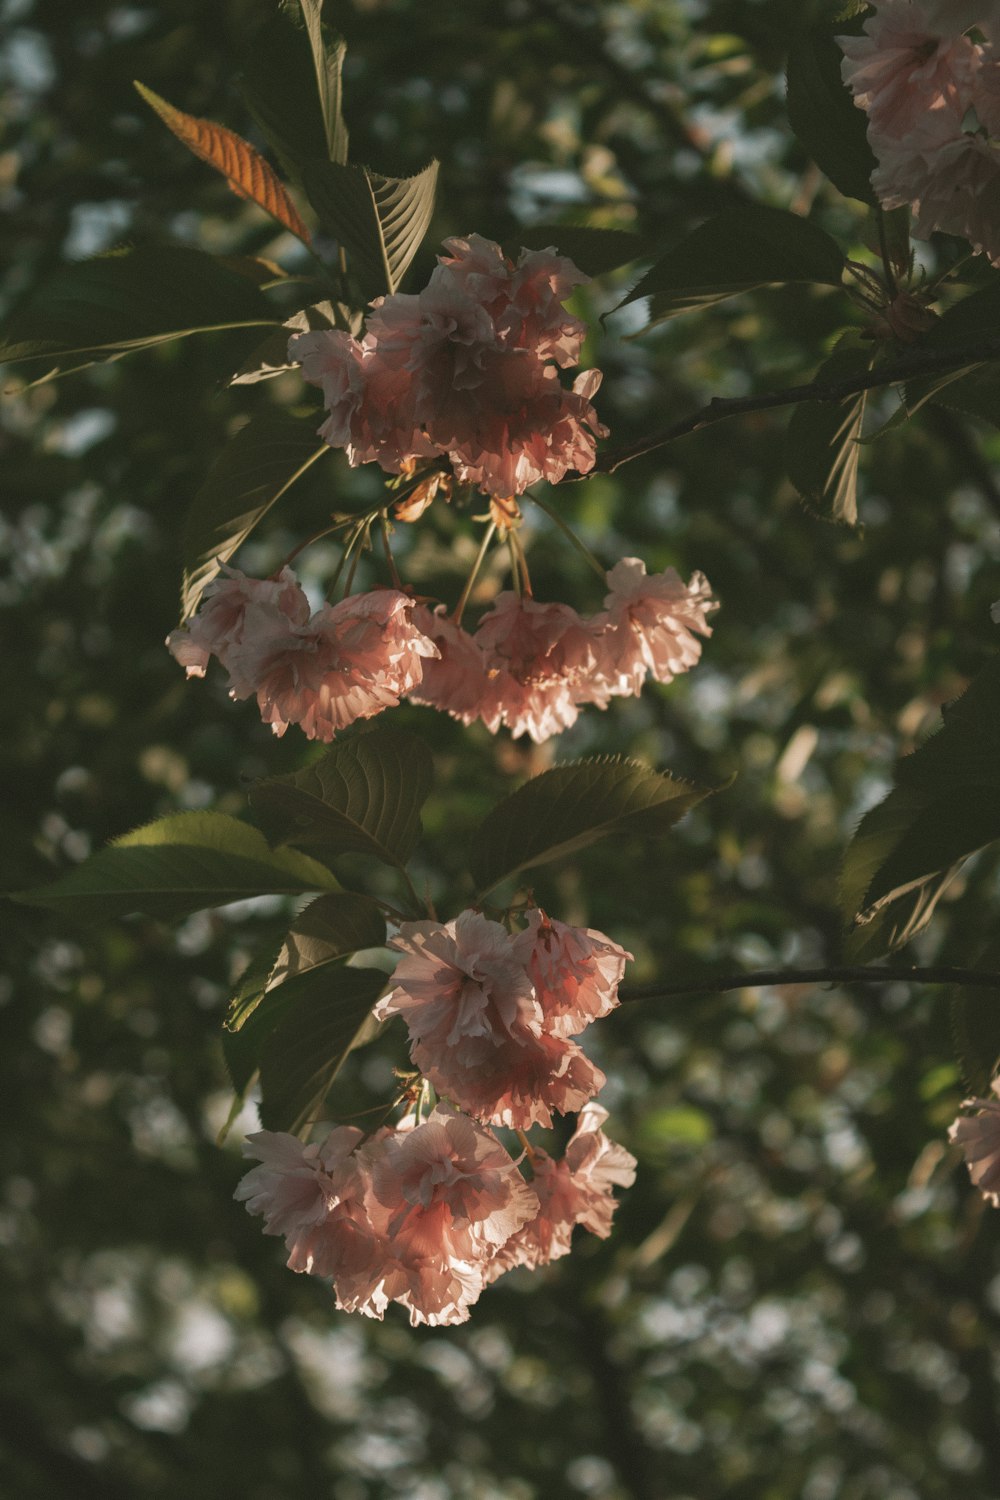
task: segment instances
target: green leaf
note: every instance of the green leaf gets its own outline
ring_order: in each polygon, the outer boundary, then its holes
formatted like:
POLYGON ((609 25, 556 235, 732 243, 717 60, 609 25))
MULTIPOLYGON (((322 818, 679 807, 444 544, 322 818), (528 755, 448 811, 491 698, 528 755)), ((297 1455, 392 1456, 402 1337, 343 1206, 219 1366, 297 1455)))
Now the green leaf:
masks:
POLYGON ((912 415, 928 402, 944 405, 1000 425, 1000 408, 997 397, 1000 386, 1000 362, 976 360, 972 356, 977 346, 1000 325, 1000 285, 992 284, 964 298, 946 310, 919 342, 922 349, 960 352, 967 349, 970 353, 969 362, 938 374, 916 378, 905 383, 906 410, 912 415))
MULTIPOLYGON (((806 401, 796 406, 787 431, 786 458, 790 479, 808 506, 820 517, 853 526, 857 521, 857 478, 860 449, 859 443, 867 401, 867 390, 838 401, 806 401)), ((816 382, 835 383, 867 372, 872 366, 872 348, 857 345, 847 336, 817 371, 816 382)))
POLYGON ((611 833, 633 833, 645 836, 661 835, 714 789, 695 786, 627 759, 601 758, 558 767, 533 778, 491 810, 474 837, 471 870, 481 896, 506 879, 528 869, 582 849, 611 833))
POLYGON ((358 1038, 366 1034, 371 1009, 387 985, 387 976, 380 970, 344 967, 328 972, 322 990, 303 997, 280 1019, 268 1037, 260 1063, 261 1116, 265 1129, 296 1131, 320 1116, 324 1101, 336 1075, 358 1038))
POLYGON ((223 1052, 236 1090, 242 1094, 259 1066, 264 1043, 281 1019, 303 1000, 326 993, 332 966, 357 951, 383 946, 386 932, 384 919, 373 899, 355 893, 343 892, 320 897, 301 912, 285 937, 261 950, 245 972, 226 1012, 223 1052))
POLYGON ((541 224, 523 228, 508 240, 508 252, 515 261, 520 249, 543 250, 552 247, 560 254, 568 257, 589 276, 597 277, 638 260, 653 257, 656 247, 651 239, 627 231, 573 225, 541 224))
POLYGON ((325 231, 340 242, 351 258, 352 267, 367 297, 395 293, 428 229, 434 208, 438 161, 432 161, 422 172, 411 178, 388 178, 359 165, 314 161, 306 164, 302 182, 325 231))
MULTIPOLYGON (((991 1082, 1000 1062, 1000 980, 996 986, 953 986, 950 993, 950 1008, 953 1039, 965 1086, 973 1096, 989 1096, 991 1082)), ((1000 973, 1000 938, 992 937, 975 959, 974 968, 1000 973)))
POLYGON ((877 163, 867 140, 867 115, 857 107, 841 75, 842 52, 832 34, 826 29, 805 30, 792 42, 787 65, 787 104, 790 126, 806 152, 843 194, 872 205, 876 200, 870 179, 877 163))
POLYGON ((892 904, 907 898, 911 902, 906 937, 923 925, 956 866, 977 850, 1000 836, 1000 660, 997 656, 976 676, 963 696, 945 710, 943 727, 895 768, 895 785, 886 798, 863 818, 845 854, 842 882, 842 905, 846 916, 856 924, 866 925, 892 904))
POLYGON ((183 533, 184 579, 182 589, 182 608, 185 619, 195 612, 204 589, 272 507, 322 454, 331 450, 316 438, 317 418, 297 419, 278 412, 262 412, 245 425, 216 457, 193 502, 183 533))
POLYGON ((304 162, 325 157, 328 149, 327 127, 317 90, 311 47, 306 32, 281 14, 269 20, 255 33, 238 85, 247 106, 288 175, 300 182, 304 162))
POLYGON ((322 864, 294 850, 271 850, 260 831, 230 816, 215 812, 174 813, 126 834, 46 886, 17 893, 14 899, 64 912, 79 922, 99 922, 140 911, 169 922, 198 910, 264 894, 292 894, 337 888, 337 881, 322 864))
POLYGON ((342 113, 342 68, 347 46, 342 39, 328 34, 322 24, 321 17, 323 0, 299 0, 312 53, 322 115, 324 122, 328 158, 334 163, 346 164, 348 155, 348 134, 342 113))
POLYGON ((241 327, 277 325, 279 320, 254 282, 217 258, 190 248, 161 247, 114 251, 64 268, 43 287, 35 300, 11 319, 0 352, 0 362, 18 363, 43 360, 64 373, 73 359, 86 354, 104 361, 194 333, 241 327))
POLYGON ((338 327, 349 327, 353 316, 350 309, 341 304, 334 305, 331 301, 325 300, 299 310, 266 337, 244 362, 237 373, 230 380, 229 385, 247 385, 271 378, 299 365, 288 357, 288 342, 295 332, 322 331, 338 327))
POLYGON ((835 242, 814 223, 786 210, 755 206, 730 209, 705 222, 659 259, 619 306, 623 306, 650 295, 650 326, 689 310, 706 307, 736 295, 776 283, 807 283, 840 286, 845 258, 835 242))
POLYGON ((251 805, 271 841, 312 849, 324 860, 346 853, 365 853, 391 865, 402 866, 411 854, 421 831, 419 811, 431 788, 433 760, 424 741, 414 735, 381 727, 335 744, 324 757, 302 771, 257 782, 250 792, 251 805))

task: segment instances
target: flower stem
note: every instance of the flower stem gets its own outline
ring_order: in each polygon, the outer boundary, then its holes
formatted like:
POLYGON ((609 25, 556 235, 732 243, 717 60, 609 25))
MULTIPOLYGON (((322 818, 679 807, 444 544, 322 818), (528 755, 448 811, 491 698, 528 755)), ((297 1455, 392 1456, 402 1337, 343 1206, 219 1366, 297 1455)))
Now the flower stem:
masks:
POLYGON ((391 530, 386 511, 383 507, 379 512, 380 527, 384 551, 392 580, 394 585, 398 590, 402 590, 403 585, 393 557, 389 538, 391 530))
POLYGON ((454 625, 459 625, 473 587, 497 528, 495 522, 490 521, 486 529, 476 556, 458 602, 451 616, 454 625))
POLYGON ((526 496, 547 515, 558 527, 585 559, 592 569, 596 572, 603 582, 606 582, 606 571, 596 557, 577 535, 561 515, 546 502, 540 499, 534 494, 526 496))

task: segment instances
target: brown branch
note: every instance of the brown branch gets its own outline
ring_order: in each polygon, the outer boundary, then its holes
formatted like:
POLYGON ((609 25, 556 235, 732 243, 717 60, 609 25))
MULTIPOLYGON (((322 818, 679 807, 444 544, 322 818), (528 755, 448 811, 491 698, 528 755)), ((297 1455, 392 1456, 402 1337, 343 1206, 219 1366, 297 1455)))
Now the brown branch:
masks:
POLYGON ((797 970, 779 969, 751 971, 665 985, 658 982, 642 985, 630 985, 619 989, 619 999, 624 1002, 726 992, 754 987, 811 984, 853 983, 866 984, 901 982, 933 984, 951 984, 1000 988, 1000 973, 944 966, 923 966, 901 967, 871 965, 867 966, 837 966, 797 970))
POLYGON ((606 453, 590 473, 611 473, 624 464, 667 445, 681 437, 734 416, 797 404, 803 401, 839 401, 863 391, 902 383, 912 378, 940 373, 1000 358, 1000 337, 994 336, 973 347, 961 350, 917 350, 896 360, 839 381, 816 381, 768 393, 736 398, 714 398, 704 407, 628 447, 606 453))

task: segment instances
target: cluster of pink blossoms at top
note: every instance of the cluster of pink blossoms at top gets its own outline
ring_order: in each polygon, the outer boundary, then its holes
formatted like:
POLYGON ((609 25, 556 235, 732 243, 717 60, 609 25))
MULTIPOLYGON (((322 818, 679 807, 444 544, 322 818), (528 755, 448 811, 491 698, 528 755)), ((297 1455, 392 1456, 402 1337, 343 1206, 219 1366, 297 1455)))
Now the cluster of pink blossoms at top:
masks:
POLYGON ((868 138, 879 164, 871 181, 884 208, 911 205, 915 214, 914 234, 925 239, 935 229, 967 238, 977 253, 985 253, 994 264, 1000 264, 1000 63, 993 46, 994 7, 981 0, 874 0, 874 15, 864 23, 864 36, 837 38, 845 55, 841 71, 859 106, 868 113, 868 138), (980 44, 964 34, 974 26, 986 40, 980 44))
POLYGON ((441 257, 427 287, 417 295, 397 294, 375 300, 361 341, 340 330, 299 333, 289 340, 289 358, 301 363, 305 379, 322 389, 329 417, 318 432, 331 447, 344 449, 352 466, 374 461, 390 473, 408 472, 416 462, 447 458, 457 479, 497 498, 518 495, 540 480, 558 483, 570 468, 585 473, 594 466, 596 438, 608 435, 590 402, 602 379, 597 369, 580 373, 569 390, 562 385, 557 370, 577 365, 586 326, 562 306, 574 287, 589 280, 571 261, 550 251, 523 251, 515 267, 495 243, 475 234, 445 241, 449 256, 441 257))
POLYGON ((250 1137, 243 1151, 260 1162, 238 1185, 235 1196, 263 1218, 265 1232, 284 1236, 291 1269, 332 1279, 338 1308, 380 1318, 394 1300, 409 1309, 411 1323, 446 1324, 464 1321, 484 1287, 515 1266, 537 1267, 568 1253, 577 1223, 603 1238, 609 1234, 615 1205, 613 1186, 629 1187, 635 1176, 635 1159, 602 1132, 607 1112, 589 1100, 605 1080, 570 1037, 617 1005, 617 987, 630 955, 597 931, 570 927, 534 910, 516 935, 472 910, 447 923, 404 923, 392 942, 404 955, 396 969, 396 987, 374 1010, 378 1018, 402 1014, 409 1028, 413 1061, 445 1099, 421 1125, 411 1117, 394 1130, 383 1128, 367 1139, 354 1127, 340 1127, 308 1146, 289 1134, 265 1131, 250 1137), (530 1183, 487 1123, 526 1129, 534 1123, 549 1124, 552 1112, 580 1111, 577 1128, 561 1160, 529 1146, 530 1183))
POLYGON ((311 613, 305 595, 288 567, 272 580, 253 580, 229 567, 205 589, 203 605, 190 623, 172 632, 166 644, 190 675, 202 676, 213 654, 229 672, 231 696, 238 699, 256 695, 263 719, 280 735, 291 722, 299 724, 308 737, 327 741, 350 723, 376 715, 405 696, 448 713, 466 725, 480 719, 492 733, 505 724, 514 736, 527 733, 538 743, 572 724, 584 704, 606 707, 612 696, 639 694, 647 675, 664 684, 697 663, 713 603, 706 578, 697 572, 686 585, 673 569, 649 576, 640 560, 626 557, 610 571, 604 612, 583 618, 569 606, 501 593, 473 633, 396 589, 376 589, 311 613))

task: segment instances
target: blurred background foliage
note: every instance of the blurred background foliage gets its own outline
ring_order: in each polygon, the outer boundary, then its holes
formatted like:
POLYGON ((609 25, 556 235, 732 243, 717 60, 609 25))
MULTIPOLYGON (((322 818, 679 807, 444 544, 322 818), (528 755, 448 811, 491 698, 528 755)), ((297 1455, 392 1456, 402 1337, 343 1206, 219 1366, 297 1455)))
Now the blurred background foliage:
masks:
MULTIPOLYGON (((396 1307, 380 1326, 334 1312, 324 1284, 286 1272, 279 1247, 230 1198, 241 1169, 237 1137, 215 1146, 230 1103, 217 1033, 231 982, 278 908, 258 901, 165 927, 138 919, 86 935, 26 908, 5 914, 11 957, 0 995, 4 1112, 0 1149, 2 1490, 18 1500, 129 1497, 372 1500, 527 1500, 547 1496, 690 1500, 985 1500, 1000 1493, 996 1357, 1000 1294, 999 1217, 983 1209, 943 1136, 962 1092, 940 992, 899 985, 768 989, 626 1006, 590 1034, 616 1134, 641 1163, 610 1242, 588 1239, 548 1271, 505 1277, 460 1329, 410 1331, 396 1307)), ((837 961, 837 859, 860 814, 886 791, 894 757, 913 747, 992 650, 1000 513, 996 431, 927 410, 864 454, 860 533, 833 528, 805 514, 783 472, 784 412, 731 421, 554 497, 598 554, 706 571, 722 604, 702 665, 684 681, 585 715, 559 742, 535 750, 409 707, 397 719, 432 743, 439 773, 415 874, 453 914, 462 841, 495 795, 557 758, 621 750, 707 784, 738 778, 653 849, 623 839, 539 874, 536 891, 558 917, 601 927, 636 953, 633 979, 673 981, 747 967, 837 961)), ((1 410, 6 832, 0 853, 7 888, 45 879, 114 835, 170 810, 214 805, 242 814, 248 780, 301 765, 310 752, 294 730, 280 743, 213 678, 187 686, 161 642, 177 618, 181 520, 215 453, 248 412, 302 401, 296 375, 233 390, 225 382, 257 338, 249 332, 188 339, 31 390, 12 377, 1 410)), ((327 14, 348 41, 346 110, 354 158, 394 173, 442 160, 435 224, 407 285, 421 286, 442 236, 475 231, 516 247, 522 223, 563 221, 640 230, 665 246, 718 209, 751 199, 810 213, 853 254, 865 256, 865 218, 812 169, 786 127, 781 70, 790 35, 812 9, 792 0, 439 0, 336 0, 327 14)), ((0 54, 6 311, 32 294, 59 264, 119 243, 174 242, 295 261, 296 247, 176 142, 134 94, 131 79, 258 140, 235 80, 271 1, 2 0, 0 54)), ((639 336, 636 311, 598 322, 631 283, 619 272, 577 297, 594 330, 587 357, 606 371, 599 409, 620 445, 708 400, 808 379, 853 311, 841 293, 796 287, 738 299, 639 336)), ((333 455, 316 466, 237 560, 252 574, 273 568, 334 506, 370 495, 377 480, 333 455)), ((988 851, 968 865, 907 957, 963 964, 997 919, 997 855, 988 851)), ((405 577, 454 599, 474 542, 440 503, 398 542, 405 577)), ((596 610, 599 584, 530 504, 529 552, 537 595, 596 610)), ((345 1108, 367 1109, 385 1098, 404 1038, 356 1054, 340 1085, 345 1108)), ((337 554, 327 542, 307 553, 302 571, 321 590, 337 554)))

